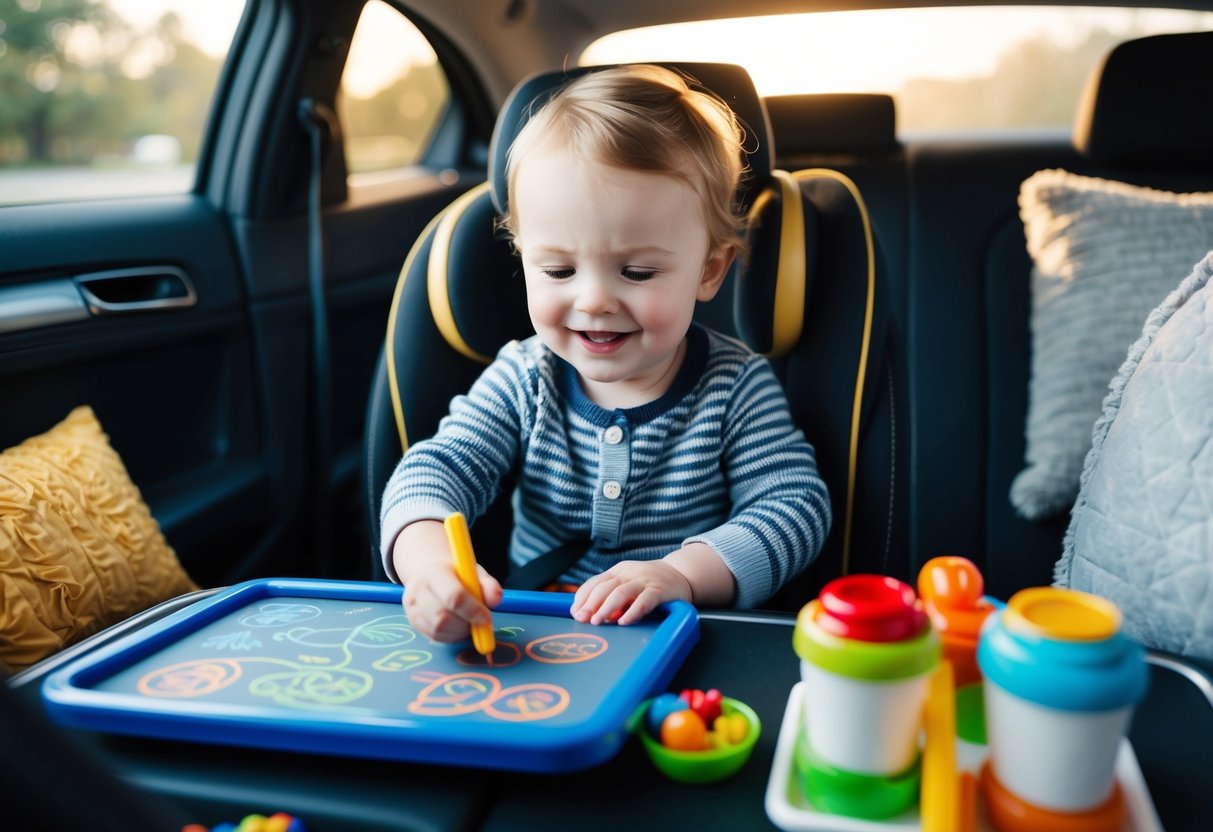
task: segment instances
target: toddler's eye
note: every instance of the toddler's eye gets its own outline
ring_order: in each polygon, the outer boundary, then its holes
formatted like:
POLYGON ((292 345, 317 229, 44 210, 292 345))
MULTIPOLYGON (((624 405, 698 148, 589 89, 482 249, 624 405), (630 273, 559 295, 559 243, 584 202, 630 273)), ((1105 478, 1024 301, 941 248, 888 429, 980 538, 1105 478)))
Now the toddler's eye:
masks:
POLYGON ((626 267, 621 271, 622 276, 629 280, 639 282, 646 281, 656 276, 657 272, 651 269, 639 269, 631 267, 626 267))
POLYGON ((541 271, 544 275, 554 279, 561 279, 571 277, 576 271, 572 268, 552 268, 542 268, 541 271))

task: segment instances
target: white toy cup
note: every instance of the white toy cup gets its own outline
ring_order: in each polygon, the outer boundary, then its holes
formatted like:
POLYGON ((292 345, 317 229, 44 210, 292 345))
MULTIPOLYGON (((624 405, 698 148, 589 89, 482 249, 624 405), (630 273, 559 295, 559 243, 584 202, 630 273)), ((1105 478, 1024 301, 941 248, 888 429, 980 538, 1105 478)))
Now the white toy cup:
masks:
POLYGON ((1060 824, 1072 823, 1075 829, 1119 828, 1124 809, 1115 778, 1116 756, 1134 707, 1144 694, 1148 676, 1142 648, 1120 633, 1120 611, 1105 599, 1071 590, 1043 586, 1018 592, 983 630, 977 658, 985 679, 986 723, 990 752, 982 783, 995 827, 1006 830, 1040 828, 1047 821, 1060 824))
POLYGON ((806 687, 802 734, 798 739, 797 768, 805 794, 816 807, 832 813, 870 818, 888 817, 902 812, 917 798, 919 741, 929 677, 939 661, 941 646, 911 587, 892 578, 874 575, 851 575, 831 581, 799 614, 794 639, 806 687))

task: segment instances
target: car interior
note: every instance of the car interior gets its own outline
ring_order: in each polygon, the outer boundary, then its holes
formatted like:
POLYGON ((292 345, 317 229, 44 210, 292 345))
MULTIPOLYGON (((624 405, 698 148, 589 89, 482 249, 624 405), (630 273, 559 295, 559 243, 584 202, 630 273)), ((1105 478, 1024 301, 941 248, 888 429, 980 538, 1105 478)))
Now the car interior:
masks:
MULTIPOLYGON (((57 669, 234 583, 270 576, 385 581, 379 549, 379 497, 402 452, 427 436, 505 342, 532 334, 518 260, 494 226, 505 205, 504 153, 534 104, 586 68, 576 61, 589 44, 609 33, 676 22, 903 5, 883 3, 571 0, 391 0, 431 46, 449 89, 417 160, 397 175, 371 177, 352 170, 341 82, 364 0, 246 0, 215 86, 191 189, 177 194, 0 203, 0 448, 18 449, 0 477, 24 495, 43 487, 20 459, 51 454, 60 478, 108 470, 112 452, 130 483, 121 518, 70 520, 65 528, 95 527, 88 540, 140 535, 150 521, 168 545, 149 543, 127 579, 100 553, 84 568, 4 554, 4 603, 30 640, 24 653, 9 630, 0 736, 5 806, 29 828, 71 828, 85 816, 102 829, 174 828, 281 809, 308 820, 308 829, 516 829, 584 827, 769 828, 762 798, 788 689, 798 673, 790 636, 796 613, 832 578, 861 572, 893 576, 912 585, 928 559, 957 554, 976 563, 992 599, 1055 583, 1059 558, 1074 541, 1072 506, 1091 480, 1090 418, 1062 477, 1063 507, 1033 512, 1010 498, 1062 412, 1042 410, 1058 392, 1041 387, 1044 352, 1025 182, 1048 171, 1173 195, 1213 191, 1213 30, 1133 36, 1108 51, 1091 75, 1069 131, 901 132, 894 91, 761 93, 747 69, 729 62, 656 58, 727 101, 748 131, 743 195, 752 254, 696 319, 768 356, 830 489, 834 524, 819 558, 757 611, 703 613, 703 638, 677 680, 742 685, 766 721, 756 762, 711 791, 661 783, 631 747, 606 769, 533 780, 523 776, 114 736, 58 727, 43 719, 38 686, 57 669), (87 404, 108 451, 59 451, 53 428, 87 404), (36 620, 40 587, 58 581, 54 624, 36 620)), ((1158 815, 1152 828, 1205 829, 1213 812, 1207 752, 1213 745, 1213 654, 1148 643, 1151 689, 1128 734, 1158 815)), ((1151 565, 1149 583, 1121 582, 1139 597, 1170 593, 1198 612, 1213 590, 1207 525, 1203 561, 1151 565)), ((1213 245, 1213 202, 1177 200, 1192 215, 1194 247, 1160 242, 1183 268, 1158 276, 1144 309, 1156 308, 1213 245)), ((504 579, 510 518, 509 485, 471 530, 480 562, 504 579)), ((1100 400, 1145 319, 1133 311, 1130 337, 1113 341, 1092 381, 1100 400)), ((28 496, 0 528, 0 543, 28 534, 28 496)), ((1070 313, 1085 345, 1105 330, 1096 312, 1070 313)), ((1156 512, 1190 524, 1210 521, 1199 506, 1156 512)), ((1179 477, 1208 484, 1199 459, 1179 477)), ((1164 5, 1213 14, 1209 0, 1164 5)), ((1109 256, 1129 263, 1137 254, 1110 242, 1109 256)), ((8 145, 0 132, 0 197, 8 145)), ((1194 618, 1198 636, 1208 639, 1208 618, 1194 618)))

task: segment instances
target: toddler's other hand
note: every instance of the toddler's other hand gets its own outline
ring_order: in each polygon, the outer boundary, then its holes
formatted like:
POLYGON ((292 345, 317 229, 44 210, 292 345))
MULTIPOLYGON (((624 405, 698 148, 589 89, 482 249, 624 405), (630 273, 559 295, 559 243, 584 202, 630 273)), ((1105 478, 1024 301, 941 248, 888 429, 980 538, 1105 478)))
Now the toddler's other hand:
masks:
POLYGON ((585 582, 577 591, 571 609, 573 619, 584 623, 599 624, 617 620, 618 625, 626 625, 640 621, 660 604, 672 600, 692 601, 692 589, 689 580, 679 570, 662 560, 650 561, 623 561, 585 582))
POLYGON ((393 551, 393 561, 399 578, 404 585, 403 608, 411 626, 430 639, 441 642, 455 642, 468 638, 472 623, 489 623, 489 611, 501 602, 502 590, 500 583, 478 564, 477 571, 485 603, 481 604, 467 591, 457 577, 442 523, 437 521, 418 521, 405 528, 397 539, 393 551))

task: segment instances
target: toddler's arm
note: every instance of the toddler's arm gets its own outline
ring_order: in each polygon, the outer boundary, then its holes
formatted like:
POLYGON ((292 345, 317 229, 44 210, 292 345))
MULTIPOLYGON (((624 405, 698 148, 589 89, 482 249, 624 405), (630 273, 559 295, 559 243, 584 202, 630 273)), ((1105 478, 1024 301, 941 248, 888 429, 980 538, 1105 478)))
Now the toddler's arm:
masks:
POLYGON ((732 512, 726 523, 683 540, 683 546, 701 542, 716 551, 736 580, 736 595, 731 604, 740 608, 754 608, 817 558, 832 522, 828 490, 817 469, 814 450, 793 420, 784 392, 766 360, 756 356, 734 382, 730 402, 724 416, 720 463, 727 479, 732 512))
POLYGON ((714 549, 703 543, 690 543, 660 560, 652 561, 623 561, 589 580, 578 589, 572 607, 572 615, 578 621, 599 624, 617 619, 617 623, 624 625, 640 621, 661 603, 674 600, 682 600, 702 606, 725 606, 733 602, 736 590, 733 575, 714 549))
POLYGON ((443 642, 453 642, 467 638, 472 623, 489 623, 489 610, 499 604, 503 593, 499 582, 478 564, 477 569, 485 604, 478 603, 465 589, 455 573, 453 560, 443 524, 435 520, 420 520, 407 525, 397 537, 392 550, 393 565, 404 587, 403 607, 411 625, 428 638, 443 642))

